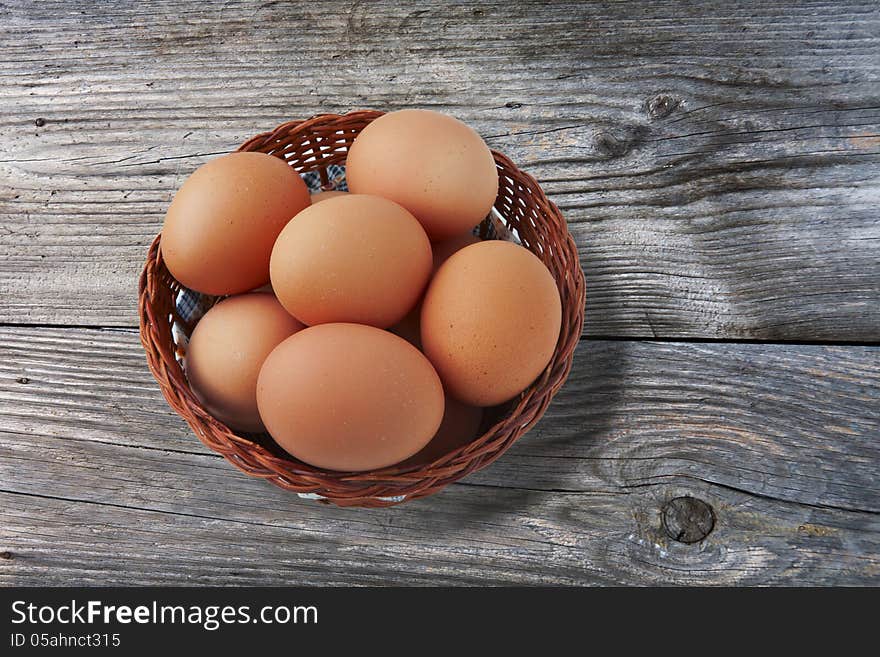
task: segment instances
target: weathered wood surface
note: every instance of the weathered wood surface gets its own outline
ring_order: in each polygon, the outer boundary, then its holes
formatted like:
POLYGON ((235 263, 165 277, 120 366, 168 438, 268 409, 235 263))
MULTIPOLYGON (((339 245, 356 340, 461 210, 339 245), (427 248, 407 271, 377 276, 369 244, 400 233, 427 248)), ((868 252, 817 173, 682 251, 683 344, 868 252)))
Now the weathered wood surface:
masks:
POLYGON ((145 368, 136 333, 130 331, 6 328, 0 330, 0 543, 0 583, 403 583, 549 583, 880 584, 880 409, 875 394, 880 382, 880 347, 701 344, 585 340, 577 352, 579 366, 541 423, 493 466, 431 498, 392 509, 369 511, 331 508, 301 499, 243 474, 198 443, 181 420, 169 410, 145 368), (680 495, 702 499, 714 509, 716 526, 706 539, 690 546, 669 538, 660 521, 662 505, 680 495))
POLYGON ((716 2, 684 7, 677 2, 591 4, 582 2, 330 2, 312 3, 151 0, 134 2, 4 2, 0 14, 0 323, 134 326, 136 277, 174 189, 206 156, 231 150, 246 137, 291 118, 358 108, 433 107, 452 112, 473 125, 497 148, 537 176, 568 217, 582 254, 588 289, 587 336, 746 338, 870 342, 880 337, 880 223, 877 218, 880 151, 880 11, 876 2, 716 2))
POLYGON ((0 1, 0 425, 0 584, 610 584, 880 584, 880 13, 876 2, 607 3, 567 2, 263 2, 152 0, 105 3, 0 1), (569 219, 587 278, 586 337, 579 347, 571 377, 541 422, 494 465, 426 500, 382 510, 337 509, 309 502, 241 473, 201 445, 166 404, 147 370, 135 330, 136 277, 174 191, 197 164, 286 119, 359 108, 393 109, 407 106, 437 107, 463 118, 538 179, 569 219), (713 511, 715 526, 703 539, 686 545, 711 519, 662 518, 671 499, 702 499, 713 511), (739 339, 827 344, 748 344, 739 339))

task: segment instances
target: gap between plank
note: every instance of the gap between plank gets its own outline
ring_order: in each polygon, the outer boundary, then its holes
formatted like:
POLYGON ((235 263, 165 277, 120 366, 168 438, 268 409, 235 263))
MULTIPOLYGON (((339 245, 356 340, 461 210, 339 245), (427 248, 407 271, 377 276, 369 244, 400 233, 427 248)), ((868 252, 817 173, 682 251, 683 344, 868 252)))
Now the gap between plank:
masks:
MULTIPOLYGON (((811 346, 874 347, 880 347, 880 339, 876 340, 791 339, 732 338, 697 337, 689 336, 619 335, 588 334, 580 336, 579 341, 639 342, 714 344, 748 344, 771 345, 811 346)), ((21 322, 0 322, 0 328, 19 328, 77 330, 102 332, 137 333, 140 329, 134 326, 120 325, 97 325, 21 322)))
POLYGON ((95 331, 103 331, 127 333, 132 333, 139 332, 139 327, 128 325, 99 325, 77 324, 44 323, 0 321, 0 328, 24 328, 47 329, 65 329, 95 331))
POLYGON ((581 335, 580 341, 635 342, 685 343, 704 344, 746 344, 769 345, 810 346, 874 347, 880 347, 880 339, 873 341, 849 340, 814 339, 772 339, 750 338, 730 338, 657 336, 620 336, 598 335, 581 335))

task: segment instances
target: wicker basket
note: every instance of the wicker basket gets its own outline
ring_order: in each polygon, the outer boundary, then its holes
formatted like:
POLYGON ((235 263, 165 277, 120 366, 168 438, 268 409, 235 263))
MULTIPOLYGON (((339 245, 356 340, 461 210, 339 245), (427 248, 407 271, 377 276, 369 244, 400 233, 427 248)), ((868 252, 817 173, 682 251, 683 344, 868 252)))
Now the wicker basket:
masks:
MULTIPOLYGON (((281 450, 267 435, 237 434, 207 413, 191 392, 180 362, 184 345, 180 332, 188 336, 194 326, 178 314, 176 301, 182 288, 163 264, 158 235, 150 248, 139 286, 140 334, 150 368, 169 404, 190 426, 203 443, 246 473, 265 479, 281 487, 342 506, 382 507, 429 495, 494 461, 540 418, 567 376, 582 328, 585 290, 576 246, 557 207, 548 200, 534 178, 520 171, 506 156, 493 152, 501 180, 494 208, 509 230, 547 265, 555 279, 561 295, 563 316, 560 336, 552 360, 539 378, 515 400, 488 412, 481 437, 429 464, 410 466, 394 466, 371 472, 347 473, 322 470, 300 462, 281 450)), ((300 173, 316 171, 324 185, 330 185, 327 167, 344 163, 348 148, 362 129, 383 113, 376 111, 359 111, 341 115, 322 114, 303 121, 288 122, 271 131, 251 138, 239 147, 239 151, 259 151, 283 158, 300 173)))

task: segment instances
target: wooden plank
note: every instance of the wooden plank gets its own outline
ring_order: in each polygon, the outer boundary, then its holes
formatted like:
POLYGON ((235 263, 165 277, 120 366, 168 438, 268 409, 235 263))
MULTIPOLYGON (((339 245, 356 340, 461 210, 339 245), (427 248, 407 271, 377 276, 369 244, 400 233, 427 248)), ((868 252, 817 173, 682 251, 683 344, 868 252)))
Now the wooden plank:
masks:
MULTIPOLYGON (((488 485, 561 490, 621 490, 675 476, 688 476, 793 502, 880 512, 880 403, 880 347, 585 341, 579 344, 571 377, 555 399, 547 416, 502 459, 468 481, 488 485)), ((101 442, 146 450, 216 456, 199 443, 184 422, 167 406, 145 365, 137 334, 132 331, 14 328, 0 328, 0 431, 63 441, 101 442)))
POLYGON ((874 2, 821 2, 709 3, 683 13, 675 2, 604 4, 582 3, 486 2, 473 7, 445 0, 415 9, 387 1, 303 5, 152 0, 135 3, 7 3, 2 7, 0 124, 0 323, 135 326, 135 279, 175 188, 207 155, 231 150, 246 137, 290 118, 357 108, 435 107, 458 115, 540 180, 565 212, 579 244, 588 287, 587 336, 751 338, 875 342, 880 334, 880 264, 876 256, 880 118, 880 12, 874 2))
POLYGON ((807 504, 880 513, 880 347, 844 347, 780 345, 687 344, 583 341, 576 352, 575 368, 542 423, 490 470, 494 482, 517 481, 528 471, 528 487, 577 489, 579 481, 590 480, 594 486, 614 486, 625 490, 684 476, 764 496, 807 504))
POLYGON ((157 384, 149 372, 137 332, 130 330, 30 329, 0 328, 0 415, 3 430, 24 434, 39 432, 61 439, 85 439, 93 441, 115 442, 147 448, 210 453, 194 436, 184 421, 174 414, 165 402, 157 384))
MULTIPOLYGON (((876 585, 880 580, 877 522, 859 515, 761 500, 721 489, 706 493, 724 518, 708 540, 693 546, 666 538, 655 509, 668 491, 628 498, 629 506, 615 496, 503 490, 486 496, 458 484, 442 496, 406 507, 377 511, 340 510, 285 498, 273 521, 260 517, 240 522, 0 492, 3 524, 0 528, 0 585, 130 585, 153 584, 202 585, 342 585, 673 584, 876 585)), ((271 507, 281 492, 266 488, 264 498, 271 507)))
POLYGON ((341 510, 306 501, 241 473, 192 439, 144 373, 136 333, 123 331, 3 328, 0 332, 0 548, 13 558, 0 559, 1 583, 495 583, 702 583, 733 584, 880 583, 880 509, 878 505, 880 348, 774 345, 741 345, 602 341, 581 343, 573 375, 539 425, 491 467, 431 498, 385 511, 341 510), (684 496, 705 500, 714 510, 716 526, 704 541, 689 546, 671 539, 661 523, 662 509, 671 499, 684 496))

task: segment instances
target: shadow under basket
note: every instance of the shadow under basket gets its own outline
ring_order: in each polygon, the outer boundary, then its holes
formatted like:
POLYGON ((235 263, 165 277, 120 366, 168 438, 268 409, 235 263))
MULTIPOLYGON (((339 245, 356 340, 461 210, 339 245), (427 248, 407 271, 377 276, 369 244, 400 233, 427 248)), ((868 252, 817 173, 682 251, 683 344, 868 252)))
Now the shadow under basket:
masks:
MULTIPOLYGON (((276 446, 269 436, 236 433, 210 415, 192 393, 181 365, 184 344, 196 323, 179 314, 176 301, 183 288, 170 274, 162 259, 159 236, 153 241, 139 284, 140 333, 149 366, 170 406, 188 423, 202 442, 245 472, 297 493, 342 506, 385 507, 432 494, 496 460, 543 415, 551 400, 566 379, 582 329, 585 297, 584 277, 574 241, 558 208, 548 200, 535 179, 519 170, 506 156, 493 151, 500 182, 492 216, 547 265, 557 284, 562 302, 561 333, 550 363, 537 380, 515 399, 489 414, 482 435, 465 446, 448 453, 430 463, 393 466, 374 471, 351 473, 322 470, 299 461, 276 446)), ((331 185, 328 166, 344 164, 348 149, 361 130, 383 112, 357 111, 343 115, 321 114, 304 121, 292 121, 248 140, 237 150, 263 152, 283 159, 299 173, 316 172, 325 186, 331 185)), ((479 227, 482 235, 490 233, 492 215, 479 227)), ((218 300, 207 298, 207 306, 218 300)))

